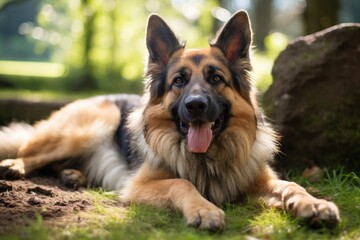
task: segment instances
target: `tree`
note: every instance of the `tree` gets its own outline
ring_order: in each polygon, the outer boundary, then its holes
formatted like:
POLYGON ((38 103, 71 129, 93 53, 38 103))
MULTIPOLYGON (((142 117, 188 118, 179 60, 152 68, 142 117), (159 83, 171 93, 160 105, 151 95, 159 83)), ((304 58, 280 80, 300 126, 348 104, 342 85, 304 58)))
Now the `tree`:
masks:
POLYGON ((258 0, 254 0, 253 3, 254 3, 254 7, 253 11, 254 15, 254 28, 256 33, 254 36, 254 41, 256 48, 260 51, 264 51, 265 49, 264 40, 268 34, 269 34, 272 22, 271 23, 272 15, 272 4, 273 0, 268 0, 264 1, 258 0))
POLYGON ((304 19, 304 30, 305 34, 310 34, 322 30, 338 23, 338 18, 339 0, 306 0, 306 7, 303 15, 304 19))
POLYGON ((149 14, 154 12, 159 14, 168 21, 169 25, 175 29, 182 39, 187 41, 189 47, 199 47, 206 46, 209 39, 214 36, 212 32, 214 21, 211 15, 213 9, 217 6, 215 0, 203 1, 197 0, 189 4, 183 1, 154 0, 150 1, 136 0, 129 1, 117 0, 82 0, 78 1, 68 0, 43 0, 34 27, 40 27, 47 37, 54 33, 59 37, 55 44, 45 39, 38 40, 37 45, 41 44, 50 49, 52 54, 50 60, 61 61, 67 66, 68 74, 64 79, 65 87, 77 90, 99 88, 103 90, 117 92, 121 91, 132 92, 139 92, 142 87, 144 60, 146 56, 146 47, 144 41, 146 25, 149 14))
POLYGON ((83 58, 84 62, 82 70, 82 74, 79 80, 75 86, 75 89, 93 89, 97 87, 96 84, 95 77, 93 72, 93 68, 90 55, 93 44, 94 34, 94 24, 96 20, 97 13, 95 9, 91 5, 88 0, 81 0, 81 8, 85 15, 84 17, 83 26, 84 30, 83 31, 83 35, 82 39, 83 43, 83 58))
POLYGON ((9 5, 20 2, 24 1, 26 0, 2 0, 4 1, 0 2, 0 12, 4 9, 9 5))

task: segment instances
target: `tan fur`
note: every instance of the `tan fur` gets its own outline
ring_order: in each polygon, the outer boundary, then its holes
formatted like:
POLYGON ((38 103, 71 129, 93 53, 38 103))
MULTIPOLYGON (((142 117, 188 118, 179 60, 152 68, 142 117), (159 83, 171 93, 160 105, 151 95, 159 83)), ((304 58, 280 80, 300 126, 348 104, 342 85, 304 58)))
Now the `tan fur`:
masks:
POLYGON ((18 150, 21 146, 23 144, 28 141, 31 137, 33 133, 33 128, 31 125, 24 123, 12 123, 8 126, 0 128, 0 139, 3 140, 1 145, 0 143, 0 159, 3 159, 12 158, 16 157, 18 150))
MULTIPOLYGON (((3 160, 0 164, 0 175, 23 176, 34 170, 59 160, 78 157, 81 162, 74 162, 86 175, 90 185, 97 185, 109 190, 118 190, 123 201, 148 204, 177 209, 182 212, 188 225, 203 229, 222 230, 225 223, 225 214, 220 208, 223 203, 240 201, 246 196, 254 197, 270 206, 284 209, 297 217, 310 219, 311 224, 322 222, 336 224, 339 220, 339 211, 334 203, 314 198, 301 187, 294 183, 280 180, 270 167, 270 163, 277 152, 277 135, 268 123, 262 119, 261 112, 256 101, 256 93, 249 75, 251 68, 250 55, 251 33, 250 24, 246 13, 238 12, 223 29, 227 34, 218 34, 218 39, 208 49, 186 50, 184 46, 177 43, 175 36, 159 16, 152 16, 149 21, 147 42, 150 53, 145 91, 140 104, 128 115, 127 128, 131 135, 131 147, 134 152, 139 152, 144 163, 134 171, 129 168, 113 141, 114 135, 122 116, 115 103, 104 97, 76 101, 56 112, 47 120, 38 122, 20 144, 0 147, 0 156, 6 156, 6 151, 14 153, 14 149, 19 149, 17 156, 12 159, 3 160), (187 151, 187 141, 178 130, 171 110, 174 103, 186 93, 185 87, 172 86, 173 80, 179 73, 179 69, 184 69, 190 77, 186 86, 194 92, 211 92, 230 103, 230 114, 226 127, 217 137, 212 139, 206 153, 198 154, 187 151), (204 72, 209 65, 216 66, 216 71, 224 80, 218 84, 213 84, 206 79, 204 72), (162 80, 164 67, 167 69, 165 81, 162 80), (228 34, 230 30, 235 36, 227 40, 228 34), (238 44, 243 44, 243 48, 239 48, 238 44), (234 72, 240 80, 234 78, 234 72)), ((5 128, 0 133, 0 141, 5 142, 10 128, 5 128)))
MULTIPOLYGON (((20 176, 56 161, 72 157, 79 157, 87 151, 91 151, 92 148, 102 143, 102 141, 112 135, 116 129, 116 125, 120 118, 119 112, 113 104, 104 101, 88 100, 79 100, 64 107, 60 110, 52 114, 48 120, 41 121, 34 125, 33 132, 31 138, 20 146, 17 155, 14 166, 14 170, 19 168, 20 176), (108 118, 107 115, 112 115, 112 118, 108 118)), ((9 161, 3 161, 1 165, 11 165, 9 161)))

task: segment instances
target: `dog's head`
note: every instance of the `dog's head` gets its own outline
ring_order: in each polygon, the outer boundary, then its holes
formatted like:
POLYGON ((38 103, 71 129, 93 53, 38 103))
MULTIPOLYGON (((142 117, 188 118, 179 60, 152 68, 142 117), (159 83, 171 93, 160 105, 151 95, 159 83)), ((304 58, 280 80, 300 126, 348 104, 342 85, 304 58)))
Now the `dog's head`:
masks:
POLYGON ((251 135, 255 133, 254 101, 250 79, 248 75, 251 70, 249 55, 252 38, 252 34, 247 13, 241 10, 235 14, 219 32, 215 40, 210 43, 210 47, 205 49, 195 49, 186 50, 185 45, 180 43, 166 23, 158 15, 152 15, 149 19, 147 31, 147 46, 149 53, 149 58, 147 70, 147 90, 150 96, 149 111, 159 111, 148 115, 156 116, 160 121, 164 120, 163 126, 158 122, 157 126, 170 128, 164 119, 171 119, 175 129, 186 143, 188 152, 201 153, 207 152, 214 139, 223 133, 227 129, 241 125, 249 131, 249 121, 251 126, 251 135))

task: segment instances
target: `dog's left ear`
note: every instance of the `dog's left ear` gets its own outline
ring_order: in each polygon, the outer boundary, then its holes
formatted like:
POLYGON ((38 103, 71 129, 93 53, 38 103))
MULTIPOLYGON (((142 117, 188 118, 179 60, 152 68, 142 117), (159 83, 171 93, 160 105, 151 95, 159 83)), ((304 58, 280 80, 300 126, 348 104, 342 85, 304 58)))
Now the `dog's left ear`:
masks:
POLYGON ((233 15, 230 19, 218 33, 216 38, 212 46, 220 48, 224 53, 225 56, 231 64, 237 60, 241 58, 248 58, 252 39, 252 33, 249 18, 247 12, 243 11, 239 11, 233 15))
POLYGON ((164 67, 168 62, 172 54, 173 53, 180 48, 183 47, 179 42, 175 35, 170 28, 161 17, 153 13, 149 18, 148 22, 147 31, 146 42, 149 53, 149 60, 158 64, 164 67))

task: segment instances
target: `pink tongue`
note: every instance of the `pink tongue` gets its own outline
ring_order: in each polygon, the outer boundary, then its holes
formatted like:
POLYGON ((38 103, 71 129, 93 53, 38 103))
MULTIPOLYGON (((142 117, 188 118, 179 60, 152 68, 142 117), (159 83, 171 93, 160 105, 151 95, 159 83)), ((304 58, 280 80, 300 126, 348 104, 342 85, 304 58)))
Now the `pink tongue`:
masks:
POLYGON ((188 147, 187 145, 188 151, 196 153, 205 153, 209 147, 212 139, 212 135, 211 124, 209 123, 200 123, 196 124, 191 124, 187 136, 188 147))

